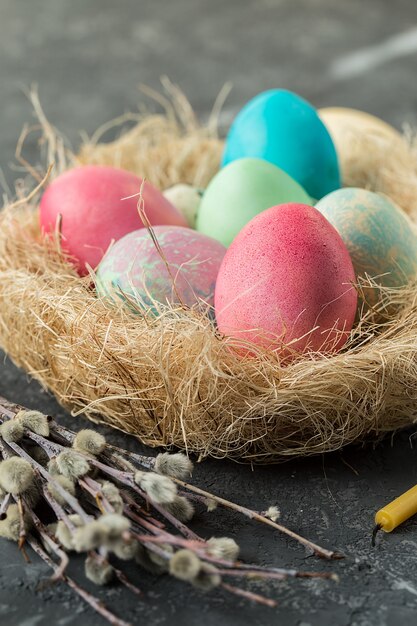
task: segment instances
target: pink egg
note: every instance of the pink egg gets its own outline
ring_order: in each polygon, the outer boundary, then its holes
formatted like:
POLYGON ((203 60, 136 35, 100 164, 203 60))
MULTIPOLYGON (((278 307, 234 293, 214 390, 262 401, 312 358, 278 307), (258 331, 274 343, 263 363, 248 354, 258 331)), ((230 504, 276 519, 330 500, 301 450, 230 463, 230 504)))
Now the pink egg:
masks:
MULTIPOLYGON (((95 269, 112 241, 117 240, 126 234, 144 226, 137 212, 138 197, 128 197, 139 193, 142 183, 142 179, 130 172, 112 167, 94 166, 85 166, 70 170, 59 176, 49 185, 42 197, 40 205, 40 221, 42 230, 46 233, 54 232, 61 215, 62 248, 74 259, 78 272, 82 275, 87 274, 86 263, 95 269)), ((145 210, 148 220, 152 225, 167 224, 187 226, 186 221, 179 212, 156 188, 146 182, 142 190, 145 210)))
POLYGON ((353 286, 355 275, 348 250, 334 227, 313 207, 303 204, 290 203, 271 207, 250 221, 236 237, 227 251, 219 272, 215 294, 215 311, 219 329, 223 334, 254 343, 269 349, 282 349, 287 357, 290 353, 321 352, 336 352, 345 344, 354 321, 357 303, 357 293, 353 286))
POLYGON ((175 226, 157 226, 152 229, 159 245, 160 253, 147 229, 141 229, 128 234, 113 245, 100 264, 97 270, 96 285, 99 295, 117 296, 125 301, 125 295, 135 300, 141 308, 150 309, 155 313, 159 312, 157 303, 168 304, 182 303, 191 307, 200 303, 204 309, 214 304, 214 291, 217 275, 226 250, 224 246, 216 240, 192 229, 175 226))

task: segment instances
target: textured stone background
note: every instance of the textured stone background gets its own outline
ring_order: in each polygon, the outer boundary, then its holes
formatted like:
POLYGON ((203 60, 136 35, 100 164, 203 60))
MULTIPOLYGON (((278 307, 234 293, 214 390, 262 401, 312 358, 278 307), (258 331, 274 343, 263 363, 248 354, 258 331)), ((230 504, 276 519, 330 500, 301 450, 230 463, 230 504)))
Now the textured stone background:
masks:
MULTIPOLYGON (((145 3, 138 0, 0 0, 0 166, 9 185, 19 174, 9 167, 19 132, 32 113, 24 92, 35 81, 48 117, 77 146, 79 128, 90 132, 111 118, 136 107, 139 97, 138 86, 141 82, 158 89, 160 75, 167 75, 182 87, 201 116, 207 115, 218 91, 229 79, 234 85, 221 120, 226 125, 238 107, 262 89, 280 86, 295 90, 317 105, 349 105, 378 114, 397 126, 417 122, 417 92, 415 88, 417 41, 417 8, 413 0, 379 0, 336 2, 329 0, 229 0, 153 0, 145 3)), ((116 586, 99 594, 116 612, 134 624, 228 625, 349 626, 387 626, 415 624, 417 605, 417 524, 412 519, 394 534, 382 537, 374 550, 369 545, 374 511, 383 503, 417 482, 416 452, 412 448, 413 429, 379 445, 354 448, 320 458, 253 470, 226 462, 209 461, 196 468, 195 482, 237 501, 259 509, 278 502, 286 524, 327 546, 336 547, 348 554, 345 560, 331 565, 307 556, 301 548, 275 533, 225 512, 198 516, 194 524, 209 535, 226 533, 237 539, 247 560, 289 567, 333 569, 341 576, 341 583, 293 581, 256 586, 280 602, 278 609, 259 608, 224 594, 202 596, 167 578, 156 579, 140 572, 140 583, 147 595, 142 603, 116 586)), ((13 544, 0 541, 0 623, 6 626, 99 625, 104 622, 62 586, 37 591, 37 586, 49 573, 36 558, 27 567, 13 544)), ((0 393, 11 399, 59 415, 67 424, 74 422, 34 383, 5 359, 0 371, 0 393)), ((108 432, 112 441, 138 448, 134 439, 108 432)), ((82 579, 81 560, 72 566, 72 573, 82 579)), ((36 143, 27 146, 27 157, 35 158, 36 143)))

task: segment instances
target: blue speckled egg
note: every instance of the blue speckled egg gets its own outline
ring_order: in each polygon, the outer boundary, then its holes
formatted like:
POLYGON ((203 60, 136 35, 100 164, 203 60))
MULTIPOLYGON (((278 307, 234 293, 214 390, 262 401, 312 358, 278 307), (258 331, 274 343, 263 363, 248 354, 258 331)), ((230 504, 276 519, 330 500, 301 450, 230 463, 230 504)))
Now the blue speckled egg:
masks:
MULTIPOLYGON (((413 226, 406 214, 386 197, 361 188, 344 188, 329 194, 317 203, 316 207, 330 222, 338 230, 350 253, 355 271, 357 277, 372 277, 379 284, 385 287, 402 287, 417 276, 417 237, 413 226)), ((367 289, 366 300, 369 305, 373 305, 379 300, 379 289, 367 289)))
POLYGON ((276 89, 261 93, 247 103, 237 115, 227 135, 223 158, 223 166, 241 157, 257 157, 273 163, 289 174, 293 178, 314 198, 318 199, 340 187, 341 183, 337 154, 330 134, 313 106, 294 93, 281 89, 276 89))
POLYGON ((140 229, 132 232, 117 241, 99 264, 96 275, 96 287, 99 295, 128 300, 132 308, 137 308, 158 313, 159 304, 183 304, 190 306, 200 305, 204 309, 214 304, 214 290, 218 272, 226 250, 221 243, 203 234, 188 228, 177 226, 157 226, 152 229, 159 245, 159 251, 147 229, 140 229))

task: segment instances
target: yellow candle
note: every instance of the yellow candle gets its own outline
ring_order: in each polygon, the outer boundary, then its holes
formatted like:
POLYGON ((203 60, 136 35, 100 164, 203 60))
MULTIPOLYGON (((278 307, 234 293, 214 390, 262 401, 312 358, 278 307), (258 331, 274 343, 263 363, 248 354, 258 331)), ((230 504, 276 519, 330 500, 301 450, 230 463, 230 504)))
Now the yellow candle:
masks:
POLYGON ((417 513, 417 485, 416 485, 407 491, 378 511, 375 516, 375 524, 385 532, 390 532, 403 522, 412 516, 417 513))

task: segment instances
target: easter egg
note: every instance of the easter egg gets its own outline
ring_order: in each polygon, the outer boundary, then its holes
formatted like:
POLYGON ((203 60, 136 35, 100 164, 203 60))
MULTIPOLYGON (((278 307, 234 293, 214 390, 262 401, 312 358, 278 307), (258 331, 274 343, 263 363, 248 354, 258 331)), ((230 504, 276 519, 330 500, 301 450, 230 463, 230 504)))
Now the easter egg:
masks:
POLYGON ((241 157, 258 157, 275 164, 297 181, 307 192, 312 197, 317 199, 340 187, 340 176, 336 151, 329 133, 313 106, 297 95, 281 88, 261 93, 246 104, 234 120, 226 139, 223 160, 223 166, 241 157))
POLYGON ((195 228, 197 212, 204 191, 187 184, 177 184, 163 191, 164 197, 174 206, 178 209, 185 219, 189 227, 195 228))
POLYGON ((344 135, 349 133, 358 134, 371 134, 375 136, 385 137, 392 141, 397 141, 402 139, 401 134, 393 127, 379 118, 366 112, 354 109, 341 107, 326 107, 318 110, 318 114, 325 124, 331 134, 337 150, 343 145, 344 135))
POLYGON ((342 179, 345 186, 364 188, 387 195, 397 204, 408 213, 417 208, 416 187, 415 158, 405 138, 394 128, 382 120, 370 114, 357 110, 346 108, 333 107, 318 110, 319 114, 329 131, 335 144, 341 169, 342 179))
POLYGON ((357 303, 357 294, 353 286, 355 275, 348 251, 340 236, 331 224, 312 206, 294 203, 288 203, 269 208, 251 220, 236 237, 226 253, 218 275, 215 293, 215 312, 219 330, 225 335, 281 352, 288 360, 291 354, 311 352, 332 353, 340 349, 346 341, 354 321, 357 303))
POLYGON ((196 226, 197 230, 217 239, 227 247, 241 229, 254 217, 259 213, 272 206, 286 202, 311 203, 311 199, 300 185, 281 169, 269 162, 256 158, 241 158, 230 163, 220 170, 210 182, 202 198, 198 213, 196 226))
MULTIPOLYGON (((62 248, 72 257, 78 271, 82 275, 87 274, 86 263, 93 268, 97 266, 112 240, 118 240, 125 234, 144 226, 137 210, 138 197, 142 184, 142 179, 129 172, 112 167, 94 166, 85 166, 69 170, 56 178, 47 188, 41 199, 40 208, 40 224, 44 233, 54 233, 60 219, 60 227, 62 248)), ((167 224, 186 226, 185 219, 160 192, 149 183, 145 182, 142 189, 144 208, 147 218, 152 225, 167 224)))
POLYGON ((126 295, 133 298, 140 308, 158 312, 158 303, 184 304, 190 307, 199 304, 204 308, 213 305, 215 283, 220 265, 227 250, 219 242, 191 229, 177 226, 155 226, 153 230, 162 254, 158 250, 148 230, 143 228, 127 234, 114 244, 98 266, 96 277, 96 285, 99 295, 117 296, 123 299, 126 295))
MULTIPOLYGON (((413 226, 405 213, 387 198, 367 190, 356 188, 344 188, 331 193, 319 201, 316 207, 338 231, 349 250, 357 277, 370 277, 383 287, 400 287, 416 277, 417 271, 417 239, 413 226)), ((378 301, 380 294, 378 289, 367 289, 366 298, 368 304, 373 305, 378 301)))

